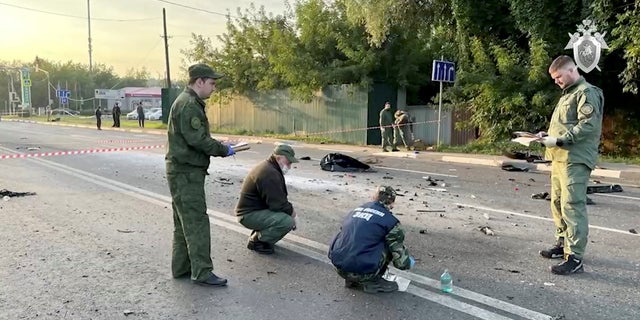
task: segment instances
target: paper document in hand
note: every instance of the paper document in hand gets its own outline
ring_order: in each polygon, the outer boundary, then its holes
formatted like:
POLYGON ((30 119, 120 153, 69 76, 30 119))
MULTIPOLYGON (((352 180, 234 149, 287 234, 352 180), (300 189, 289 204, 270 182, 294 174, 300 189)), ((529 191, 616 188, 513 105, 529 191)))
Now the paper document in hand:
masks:
POLYGON ((231 146, 234 150, 236 152, 242 151, 250 149, 250 146, 245 142, 241 142, 231 146))
POLYGON ((522 144, 526 146, 529 146, 531 142, 539 141, 541 139, 538 137, 526 137, 522 136, 513 139, 510 141, 516 142, 522 144))
POLYGON ((531 142, 538 141, 541 139, 538 135, 529 132, 523 131, 516 131, 512 134, 517 137, 515 138, 510 141, 516 142, 522 144, 526 146, 529 146, 531 142))

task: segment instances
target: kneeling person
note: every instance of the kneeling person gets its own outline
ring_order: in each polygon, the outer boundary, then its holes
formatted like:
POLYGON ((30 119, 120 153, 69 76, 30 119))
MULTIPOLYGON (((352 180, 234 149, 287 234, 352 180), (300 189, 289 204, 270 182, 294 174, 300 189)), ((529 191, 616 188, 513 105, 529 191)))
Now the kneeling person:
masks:
POLYGON ((399 221, 391 212, 396 196, 395 190, 389 186, 381 186, 376 189, 372 200, 349 212, 340 230, 331 243, 328 255, 338 274, 345 279, 345 287, 363 289, 366 293, 389 292, 398 290, 397 283, 382 278, 388 267, 392 261, 395 267, 403 270, 412 268, 415 262, 404 245, 404 234, 399 221))
POLYGON ((295 158, 295 153, 291 146, 285 145, 278 145, 271 156, 257 165, 249 172, 242 185, 240 197, 235 210, 239 223, 252 231, 247 248, 263 254, 272 254, 274 250, 274 244, 295 228, 295 219, 296 213, 292 205, 288 200, 288 194, 285 182, 284 175, 291 167, 292 163, 300 162, 295 158))

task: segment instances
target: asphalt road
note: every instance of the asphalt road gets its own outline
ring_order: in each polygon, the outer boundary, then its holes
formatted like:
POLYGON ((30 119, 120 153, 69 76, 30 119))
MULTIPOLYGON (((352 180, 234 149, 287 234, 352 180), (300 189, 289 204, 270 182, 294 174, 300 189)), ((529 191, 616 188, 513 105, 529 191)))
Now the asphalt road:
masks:
MULTIPOLYGON (((269 155, 274 142, 264 140, 232 158, 213 158, 206 184, 212 227, 212 254, 216 273, 229 279, 229 288, 211 289, 192 285, 188 280, 172 280, 169 269, 172 226, 171 204, 165 176, 162 148, 0 160, 0 189, 37 192, 35 196, 17 197, 0 203, 0 319, 433 319, 640 319, 637 313, 640 303, 640 265, 639 236, 628 231, 640 228, 640 190, 626 186, 623 193, 590 195, 595 204, 588 207, 591 227, 584 273, 565 277, 552 275, 547 267, 558 262, 540 258, 537 251, 553 243, 553 229, 547 200, 531 200, 531 194, 550 190, 548 174, 503 171, 498 168, 389 157, 368 148, 342 146, 293 144, 298 156, 312 158, 296 165, 286 177, 290 198, 299 215, 299 228, 279 243, 274 256, 261 256, 245 249, 248 231, 238 224, 232 214, 242 180, 251 167, 269 155), (326 247, 347 211, 367 201, 374 186, 387 183, 400 191, 395 210, 406 231, 406 244, 418 261, 415 269, 398 274, 412 280, 407 292, 373 295, 346 289, 327 261, 326 247), (350 174, 321 171, 317 160, 335 150, 372 163, 375 172, 350 174), (445 268, 453 275, 455 289, 452 294, 439 293, 437 279, 445 268), (496 234, 488 237, 478 229, 488 225, 496 234), (426 175, 439 182, 437 186, 429 186, 426 175)), ((163 145, 162 135, 0 122, 0 155, 163 145)))

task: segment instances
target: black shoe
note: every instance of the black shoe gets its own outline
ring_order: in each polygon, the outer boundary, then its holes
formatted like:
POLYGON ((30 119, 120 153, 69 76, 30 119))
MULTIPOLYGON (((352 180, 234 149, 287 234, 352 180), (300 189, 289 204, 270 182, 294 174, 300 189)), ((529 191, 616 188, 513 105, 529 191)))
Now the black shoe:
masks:
POLYGON ((382 152, 390 152, 386 149, 383 149, 382 152))
POLYGON ((362 283, 363 291, 367 293, 372 293, 385 292, 383 293, 393 292, 398 290, 398 286, 396 282, 386 280, 381 277, 369 282, 362 283))
POLYGON ((359 282, 347 280, 345 278, 345 286, 346 288, 357 289, 362 289, 362 284, 359 282))
POLYGON ((563 258, 564 256, 564 248, 563 246, 564 242, 564 238, 559 238, 556 243, 552 248, 539 251, 539 254, 543 257, 549 259, 556 259, 563 258))
POLYGON ((264 254, 273 254, 274 250, 273 245, 270 244, 266 242, 260 241, 259 240, 255 241, 250 240, 247 245, 248 250, 256 251, 257 253, 264 254))
POLYGON ((396 148, 395 148, 390 151, 394 152, 399 152, 400 150, 396 148))
POLYGON ((580 273, 584 271, 583 266, 582 259, 575 258, 575 255, 569 255, 566 260, 559 264, 554 266, 550 267, 551 272, 558 275, 566 275, 576 273, 580 273))
POLYGON ((208 286, 214 286, 219 287, 226 286, 227 284, 227 279, 221 278, 212 273, 211 272, 210 277, 203 281, 200 281, 192 280, 192 282, 199 285, 208 286))

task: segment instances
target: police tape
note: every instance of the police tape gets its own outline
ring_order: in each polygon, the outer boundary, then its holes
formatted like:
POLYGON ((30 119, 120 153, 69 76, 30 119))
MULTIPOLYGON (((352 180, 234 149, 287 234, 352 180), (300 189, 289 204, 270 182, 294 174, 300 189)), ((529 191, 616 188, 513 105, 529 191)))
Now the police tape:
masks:
POLYGON ((148 140, 134 140, 131 139, 127 140, 98 140, 97 143, 100 144, 112 144, 116 143, 120 144, 133 143, 141 143, 148 142, 148 140))
POLYGON ((136 146, 130 147, 108 148, 93 149, 81 150, 65 151, 47 152, 40 153, 22 154, 4 155, 0 155, 0 159, 32 158, 39 157, 59 156, 70 155, 77 155, 86 154, 101 153, 116 152, 136 150, 141 150, 163 148, 166 146, 164 145, 151 145, 147 146, 136 146))
MULTIPOLYGON (((379 130, 382 128, 392 128, 396 126, 396 125, 381 126, 377 125, 379 126, 375 126, 359 128, 346 129, 326 131, 316 132, 306 132, 302 134, 308 136, 317 135, 333 134, 340 133, 344 133, 362 131, 375 130, 379 130)), ((431 123, 438 123, 438 120, 430 120, 428 121, 413 122, 401 125, 399 127, 407 126, 411 127, 415 125, 431 123)))

